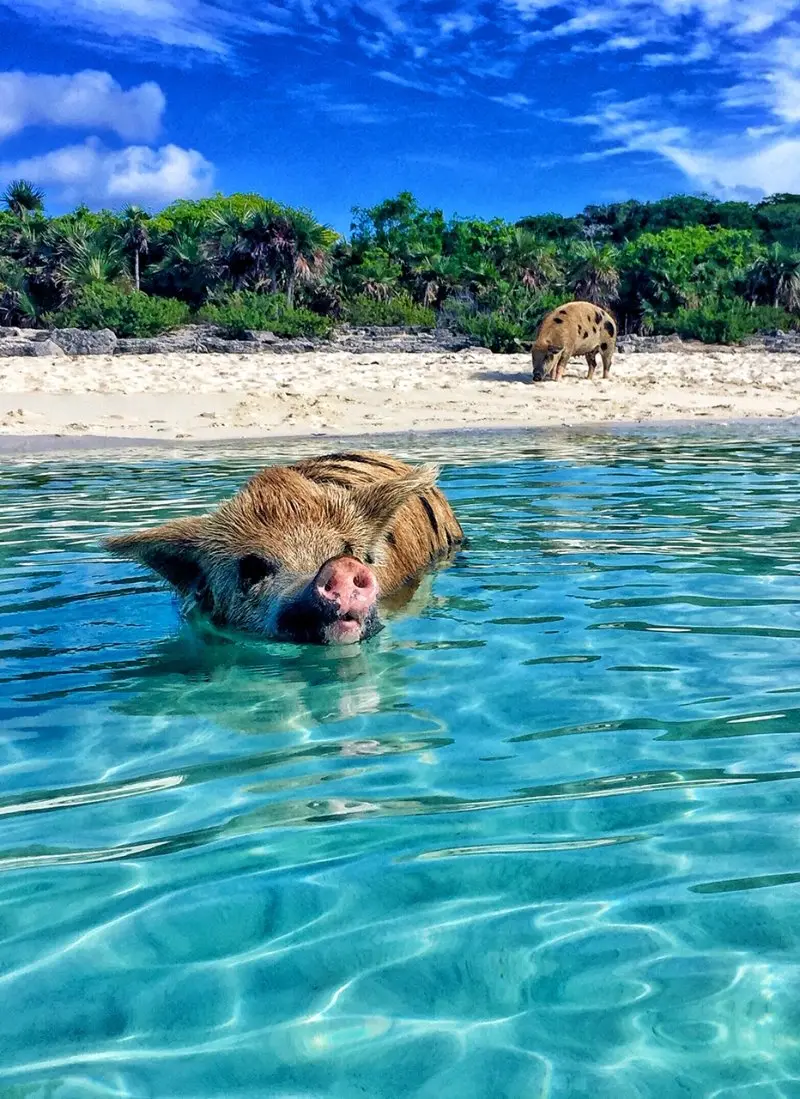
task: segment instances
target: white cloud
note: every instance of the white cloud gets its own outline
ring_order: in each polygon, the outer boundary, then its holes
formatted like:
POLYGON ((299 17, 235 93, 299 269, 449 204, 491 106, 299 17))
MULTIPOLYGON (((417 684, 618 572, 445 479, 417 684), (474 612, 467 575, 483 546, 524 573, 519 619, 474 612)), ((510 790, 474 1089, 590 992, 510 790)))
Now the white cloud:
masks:
POLYGON ((711 190, 726 197, 744 197, 781 192, 800 192, 800 138, 784 138, 747 152, 734 148, 706 151, 668 146, 659 150, 690 177, 711 190))
POLYGON ((785 71, 767 73, 766 81, 772 90, 773 95, 772 112, 787 123, 800 123, 800 76, 785 71))
POLYGON ((484 20, 478 16, 466 11, 457 11, 445 16, 438 17, 437 21, 441 34, 447 36, 457 33, 468 35, 484 20))
MULTIPOLYGON (((739 169, 746 187, 771 186, 754 163, 761 154, 783 178, 792 173, 782 159, 792 153, 800 125, 800 37, 793 22, 800 0, 620 0, 616 7, 583 0, 458 0, 449 6, 411 0, 252 0, 236 9, 232 0, 0 0, 26 18, 71 29, 78 41, 109 44, 121 49, 164 46, 182 63, 188 51, 233 62, 241 44, 261 34, 292 33, 331 53, 343 41, 361 51, 362 65, 387 84, 437 95, 480 95, 514 109, 544 108, 560 99, 559 73, 569 80, 569 66, 594 64, 593 79, 609 69, 614 54, 640 66, 638 75, 645 89, 665 84, 656 70, 671 66, 669 85, 676 91, 702 92, 702 101, 693 105, 666 94, 652 99, 645 111, 625 110, 617 119, 605 114, 601 124, 587 116, 581 121, 596 128, 592 158, 636 152, 659 156, 704 185, 725 190, 739 169)), ((349 93, 308 104, 336 121, 363 124, 384 119, 384 112, 371 107, 367 93, 349 93)), ((153 141, 154 132, 122 130, 137 113, 130 101, 127 114, 97 105, 92 127, 116 130, 126 141, 153 141)), ((0 90, 0 128, 18 129, 34 108, 9 108, 0 90)), ((56 120, 54 105, 46 124, 73 124, 56 120)), ((114 94, 134 96, 143 86, 114 94)))
POLYGON ((388 55, 392 49, 392 39, 387 35, 382 33, 378 33, 370 37, 362 35, 358 37, 357 44, 367 56, 372 57, 388 55))
POLYGON ((237 8, 227 0, 2 0, 3 4, 23 18, 38 20, 48 28, 67 27, 87 34, 89 43, 94 46, 109 42, 124 50, 154 44, 177 51, 182 55, 188 50, 217 59, 232 56, 235 45, 249 36, 292 34, 292 16, 285 8, 258 2, 237 8))
POLYGON ((376 71, 372 74, 381 80, 394 85, 444 97, 450 97, 462 95, 466 90, 466 82, 460 74, 452 72, 443 77, 441 69, 430 68, 425 70, 426 74, 430 79, 424 81, 405 77, 398 73, 387 70, 376 71))
POLYGON ((582 11, 571 18, 553 27, 550 33, 558 37, 573 36, 588 31, 594 31, 611 26, 618 26, 619 18, 617 11, 609 8, 603 8, 599 7, 582 11))
POLYGON ((687 126, 658 124, 654 119, 664 107, 654 96, 626 102, 601 102, 596 112, 571 119, 576 124, 594 126, 601 141, 613 139, 615 144, 604 149, 582 154, 580 160, 597 160, 628 153, 653 153, 676 166, 697 185, 723 197, 752 197, 783 191, 800 191, 800 137, 781 135, 779 127, 769 126, 746 129, 741 135, 720 137, 712 134, 693 133, 687 126))
POLYGON ((684 59, 682 56, 674 53, 665 53, 653 53, 645 55, 642 59, 642 64, 650 68, 655 68, 668 66, 681 63, 684 59))
POLYGON ((665 36, 683 39, 690 19, 712 40, 718 56, 724 48, 719 35, 740 40, 754 39, 793 17, 798 0, 621 0, 617 7, 592 4, 584 0, 460 0, 443 12, 417 0, 252 0, 236 7, 232 0, 3 0, 3 4, 25 17, 38 19, 48 26, 61 25, 85 30, 125 45, 147 42, 219 56, 232 55, 243 40, 257 35, 292 33, 333 41, 352 30, 367 54, 386 54, 393 44, 407 48, 407 55, 457 34, 470 38, 479 26, 486 37, 486 56, 517 49, 528 24, 556 20, 556 26, 533 35, 575 36, 605 32, 618 43, 610 49, 629 49, 624 40, 659 41, 665 36))
POLYGON ((765 126, 752 127, 748 127, 745 132, 747 137, 753 139, 757 139, 766 136, 770 136, 780 132, 780 127, 772 125, 763 125, 765 126))
POLYGON ((632 50, 641 47, 648 39, 629 35, 614 35, 604 43, 603 48, 610 51, 619 50, 632 50))
POLYGON ((394 72, 386 70, 376 71, 375 76, 384 81, 389 83, 408 88, 412 88, 418 90, 426 90, 426 85, 421 82, 404 77, 394 72))
POLYGON ((156 206, 180 197, 191 198, 201 197, 211 192, 214 167, 198 151, 168 144, 156 149, 140 145, 132 145, 119 150, 108 150, 97 138, 89 138, 84 143, 64 147, 39 156, 22 159, 12 163, 0 163, 0 178, 22 177, 42 186, 62 202, 119 205, 129 202, 137 202, 146 206, 156 206))
MULTIPOLYGON (((702 63, 714 57, 714 49, 711 43, 700 34, 691 45, 687 42, 682 42, 680 51, 652 53, 647 54, 642 57, 641 62, 645 67, 654 68, 670 65, 682 65, 702 63)), ((663 41, 673 41, 665 35, 663 41)), ((654 41, 655 37, 651 37, 648 41, 654 41)))
POLYGON ((501 96, 495 96, 489 97, 493 102, 516 109, 520 109, 530 105, 532 101, 524 94, 511 92, 501 96))
POLYGON ((86 129, 106 129, 116 133, 125 140, 151 140, 158 134, 166 99, 157 83, 145 82, 126 91, 106 72, 87 70, 73 75, 46 75, 16 71, 0 73, 0 141, 30 126, 45 125, 86 129))
POLYGON ((386 121, 386 117, 382 112, 363 102, 357 101, 343 101, 337 97, 335 88, 329 83, 297 84, 287 92, 288 98, 301 104, 313 112, 323 113, 334 121, 344 125, 368 125, 386 121))
POLYGON ((223 10, 201 0, 4 0, 6 5, 23 17, 38 18, 49 26, 58 25, 82 28, 119 42, 147 41, 170 47, 182 47, 217 55, 228 54, 226 27, 233 21, 223 10))
MULTIPOLYGON (((412 21, 415 13, 413 8, 405 15, 401 14, 403 5, 395 0, 360 0, 360 4, 356 5, 373 18, 383 23, 387 30, 397 35, 403 34, 408 28, 408 18, 410 17, 412 21)), ((328 0, 323 0, 321 7, 330 11, 328 0)))

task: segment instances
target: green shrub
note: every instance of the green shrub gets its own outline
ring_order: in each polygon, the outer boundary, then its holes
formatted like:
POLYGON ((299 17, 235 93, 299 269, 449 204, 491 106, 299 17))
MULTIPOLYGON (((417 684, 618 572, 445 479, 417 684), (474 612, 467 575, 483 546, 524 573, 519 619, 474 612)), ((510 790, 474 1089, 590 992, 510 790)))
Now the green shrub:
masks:
POLYGON ((512 353, 524 350, 525 332, 520 323, 498 312, 486 313, 465 313, 459 319, 458 330, 478 338, 481 345, 497 352, 512 353))
POLYGON ((531 342, 535 339, 539 328, 546 315, 555 309, 572 300, 574 296, 567 293, 558 294, 548 291, 537 294, 527 294, 527 301, 520 297, 519 302, 514 311, 525 332, 525 339, 531 342))
POLYGON ((565 295, 559 295, 547 292, 536 294, 518 288, 509 293, 487 295, 486 303, 495 308, 476 311, 463 302, 446 302, 440 318, 447 327, 477 337, 483 345, 496 352, 511 353, 523 351, 533 342, 543 319, 549 312, 570 299, 565 295))
POLYGON ((352 325, 367 326, 435 327, 436 317, 433 310, 414 303, 408 294, 399 294, 385 301, 379 301, 365 295, 358 296, 345 303, 342 318, 352 325))
POLYGON ((270 331, 276 335, 285 337, 304 336, 327 336, 332 326, 331 319, 302 308, 295 309, 288 307, 282 295, 244 291, 232 293, 219 302, 205 305, 198 313, 198 319, 216 325, 232 338, 241 338, 247 330, 270 331))
POLYGON ((684 339, 694 339, 707 343, 728 344, 741 342, 745 338, 758 332, 778 329, 787 330, 797 326, 797 319, 781 309, 767 306, 751 307, 741 300, 734 299, 708 303, 698 308, 682 308, 669 315, 653 318, 652 329, 657 335, 675 332, 684 339))
POLYGON ((150 337, 171 330, 186 322, 189 314, 188 306, 183 302, 170 298, 153 297, 141 291, 126 291, 109 284, 98 283, 86 287, 80 291, 73 306, 49 315, 45 320, 54 327, 71 327, 83 329, 112 329, 119 337, 150 337))

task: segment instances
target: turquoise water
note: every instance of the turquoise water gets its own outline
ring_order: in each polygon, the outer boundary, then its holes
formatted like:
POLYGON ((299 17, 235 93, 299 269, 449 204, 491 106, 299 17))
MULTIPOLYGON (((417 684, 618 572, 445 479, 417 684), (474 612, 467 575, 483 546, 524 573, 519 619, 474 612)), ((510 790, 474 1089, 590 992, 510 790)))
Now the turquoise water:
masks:
POLYGON ((800 448, 791 438, 642 436, 465 442, 458 453, 430 440, 414 453, 446 458, 442 480, 472 541, 468 552, 434 579, 427 601, 362 648, 342 652, 200 638, 181 628, 170 596, 146 574, 98 549, 102 533, 200 510, 231 491, 273 451, 258 447, 3 460, 0 507, 0 1095, 4 1099, 279 1097, 466 1099, 558 1097, 768 1099, 800 1096, 800 448))

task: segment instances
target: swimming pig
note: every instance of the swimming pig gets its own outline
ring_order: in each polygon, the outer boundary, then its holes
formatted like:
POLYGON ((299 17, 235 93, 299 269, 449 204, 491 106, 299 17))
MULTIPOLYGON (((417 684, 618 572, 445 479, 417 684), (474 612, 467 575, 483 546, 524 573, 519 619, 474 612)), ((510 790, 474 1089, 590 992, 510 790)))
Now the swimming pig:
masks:
POLYGON ((369 638, 381 628, 378 607, 380 598, 397 593, 464 540, 462 530, 446 499, 434 485, 437 472, 432 466, 412 467, 385 454, 359 451, 308 459, 288 467, 268 467, 257 474, 237 494, 208 515, 178 519, 156 528, 110 538, 106 544, 113 553, 134 559, 156 571, 178 589, 187 609, 197 605, 217 624, 250 631, 277 640, 331 644, 350 644, 369 638))
POLYGON ((616 323, 608 311, 589 302, 574 301, 565 304, 550 312, 543 320, 532 348, 533 381, 540 381, 548 377, 559 381, 570 358, 577 355, 585 355, 588 366, 588 378, 594 377, 597 353, 601 355, 603 367, 603 378, 607 378, 616 346, 616 323))

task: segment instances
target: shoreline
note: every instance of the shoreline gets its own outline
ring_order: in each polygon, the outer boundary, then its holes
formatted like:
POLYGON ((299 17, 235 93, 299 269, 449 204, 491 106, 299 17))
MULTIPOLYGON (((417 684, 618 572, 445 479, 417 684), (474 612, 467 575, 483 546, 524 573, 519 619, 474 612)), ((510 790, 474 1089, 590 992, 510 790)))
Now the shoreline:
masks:
POLYGON ((0 438, 3 453, 31 446, 21 440, 50 439, 63 449, 74 449, 78 440, 94 440, 93 447, 314 438, 376 437, 409 433, 558 429, 590 430, 610 425, 785 421, 800 417, 800 354, 738 348, 618 354, 609 379, 587 379, 585 362, 573 360, 562 382, 531 383, 529 355, 498 355, 480 347, 453 352, 314 352, 286 355, 173 353, 161 356, 81 356, 62 358, 7 358, 0 361, 0 438))
POLYGON ((330 443, 344 449, 440 450, 447 453, 458 447, 493 449, 492 444, 502 447, 513 441, 530 445, 549 440, 595 439, 602 437, 676 438, 700 434, 705 438, 766 439, 789 436, 800 439, 800 414, 792 417, 664 420, 596 422, 563 426, 557 425, 521 426, 517 424, 476 427, 365 432, 358 433, 239 436, 199 439, 188 439, 79 435, 0 435, 0 459, 18 459, 65 455, 84 456, 92 454, 113 456, 128 452, 141 454, 147 451, 162 458, 170 453, 201 453, 219 450, 229 453, 234 449, 242 454, 265 447, 289 454, 297 448, 309 454, 325 450, 330 443))

